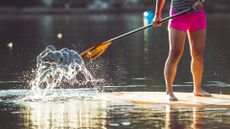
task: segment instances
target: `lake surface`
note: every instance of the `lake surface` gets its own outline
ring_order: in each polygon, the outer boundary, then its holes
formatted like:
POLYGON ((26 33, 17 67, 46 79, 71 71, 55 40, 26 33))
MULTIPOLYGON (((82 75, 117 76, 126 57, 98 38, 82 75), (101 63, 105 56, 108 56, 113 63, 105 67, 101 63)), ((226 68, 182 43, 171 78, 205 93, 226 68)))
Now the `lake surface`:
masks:
MULTIPOLYGON (((82 89, 77 86, 70 89, 66 86, 52 91, 56 95, 41 99, 31 99, 30 88, 29 81, 34 77, 32 71, 36 66, 36 56, 50 44, 60 49, 66 47, 81 52, 90 47, 121 34, 144 25, 145 21, 142 12, 138 13, 89 14, 63 15, 0 15, 0 57, 1 61, 0 66, 0 128, 63 128, 106 128, 110 129, 123 128, 132 128, 136 129, 143 128, 174 128, 178 129, 183 128, 228 128, 230 124, 226 119, 230 117, 229 109, 208 109, 177 107, 171 107, 163 105, 139 105, 121 104, 117 105, 100 98, 101 97, 91 98, 95 93, 88 89, 82 89), (12 49, 6 45, 13 44, 12 49), (87 94, 87 96, 81 96, 81 93, 87 94)), ((167 26, 165 23, 160 29, 149 29, 130 36, 113 43, 101 58, 92 62, 86 61, 87 67, 94 77, 98 79, 104 79, 106 82, 97 87, 101 87, 106 91, 165 91, 163 72, 164 63, 167 57, 168 51, 167 26)), ((212 93, 219 93, 230 94, 230 76, 229 43, 228 39, 230 30, 230 14, 211 13, 207 15, 208 26, 207 30, 207 42, 205 58, 205 67, 203 85, 204 89, 212 93)), ((192 78, 190 72, 190 59, 188 42, 186 42, 186 49, 179 65, 174 87, 175 91, 192 92, 192 78)))

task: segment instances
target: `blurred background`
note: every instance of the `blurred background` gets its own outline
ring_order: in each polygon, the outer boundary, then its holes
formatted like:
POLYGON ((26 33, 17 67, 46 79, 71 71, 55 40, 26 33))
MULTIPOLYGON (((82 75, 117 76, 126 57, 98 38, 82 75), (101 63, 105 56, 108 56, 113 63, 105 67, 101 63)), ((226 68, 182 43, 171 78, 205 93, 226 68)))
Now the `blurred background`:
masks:
MULTIPOLYGON (((36 68, 36 56, 50 44, 59 49, 66 47, 81 52, 93 45, 98 44, 111 38, 139 27, 149 24, 154 16, 155 0, 0 0, 0 84, 2 89, 28 87, 29 84, 17 85, 25 80, 30 80, 32 69, 36 68)), ((164 90, 164 84, 163 73, 164 63, 168 53, 168 47, 167 24, 164 24, 161 29, 149 29, 118 41, 111 46, 102 57, 94 62, 96 65, 91 65, 91 71, 95 77, 103 78, 113 85, 138 86, 142 87, 149 89, 147 86, 159 87, 158 89, 164 90)), ((207 15, 207 43, 205 59, 204 85, 214 86, 215 92, 224 92, 229 85, 230 81, 229 43, 228 39, 230 30, 229 22, 230 22, 230 0, 214 0, 208 2, 205 8, 207 15), (222 89, 218 88, 221 84, 222 89)), ((180 64, 176 84, 179 86, 189 85, 192 90, 192 81, 190 71, 190 61, 189 46, 186 40, 186 48, 180 64)), ((167 1, 164 10, 163 17, 168 16, 170 1, 167 1)))
MULTIPOLYGON (((105 10, 103 11, 119 10, 123 9, 124 10, 143 10, 147 8, 153 8, 154 6, 155 1, 153 0, 6 0, 0 0, 1 13, 12 12, 16 11, 23 12, 27 10, 28 11, 42 12, 51 10, 49 9, 65 9, 69 10, 73 9, 92 10, 105 10)), ((220 0, 216 1, 208 1, 208 6, 205 8, 209 11, 229 11, 230 1, 228 0, 220 0)), ((169 0, 166 2, 168 3, 171 1, 169 0)))
MULTIPOLYGON (((49 128, 103 128, 125 129, 129 128, 136 129, 171 128, 175 129, 179 128, 217 128, 226 129, 230 127, 229 119, 230 113, 229 109, 219 108, 213 109, 209 108, 205 109, 201 108, 188 108, 182 107, 178 109, 170 106, 160 105, 153 106, 133 105, 128 106, 126 101, 118 105, 105 101, 89 99, 95 95, 90 92, 90 88, 83 90, 77 86, 69 87, 67 84, 62 87, 56 87, 50 90, 50 94, 36 98, 32 93, 39 94, 40 92, 32 92, 30 82, 34 77, 36 66, 36 57, 49 45, 53 45, 58 49, 67 48, 75 50, 80 53, 89 48, 102 42, 129 31, 150 24, 154 16, 155 4, 155 0, 0 0, 0 129, 33 128, 40 129, 49 128), (84 93, 90 97, 84 97, 84 93)), ((87 68, 95 79, 104 79, 105 83, 98 85, 103 87, 104 91, 165 91, 165 87, 163 71, 165 61, 168 55, 168 42, 167 23, 164 23, 161 28, 150 28, 114 42, 99 59, 92 61, 85 60, 87 68)), ((207 0, 208 2, 205 8, 207 16, 207 37, 205 57, 205 68, 202 86, 208 92, 220 94, 230 94, 230 61, 229 56, 230 44, 229 40, 230 28, 230 0, 207 0)), ((178 92, 192 92, 193 88, 193 84, 190 69, 190 62, 191 60, 188 41, 186 39, 185 50, 178 66, 178 71, 174 85, 174 90, 178 92)), ((168 16, 170 0, 167 0, 162 17, 168 16)))

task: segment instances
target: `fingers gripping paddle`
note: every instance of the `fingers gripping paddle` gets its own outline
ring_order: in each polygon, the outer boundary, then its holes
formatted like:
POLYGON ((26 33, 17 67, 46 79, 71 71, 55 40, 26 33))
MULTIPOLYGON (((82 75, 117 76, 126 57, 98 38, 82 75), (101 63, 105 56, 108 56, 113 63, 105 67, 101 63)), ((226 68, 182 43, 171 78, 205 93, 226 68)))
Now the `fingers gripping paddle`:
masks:
MULTIPOLYGON (((81 56, 87 59, 94 59, 98 57, 103 54, 106 50, 112 43, 114 41, 122 38, 132 34, 148 28, 152 27, 152 24, 149 24, 149 25, 141 27, 136 29, 123 34, 106 41, 96 46, 94 46, 84 51, 80 54, 81 56)), ((162 23, 169 20, 170 19, 174 18, 183 14, 193 11, 193 9, 191 8, 184 10, 176 14, 172 15, 168 17, 166 17, 160 20, 159 23, 162 23)))

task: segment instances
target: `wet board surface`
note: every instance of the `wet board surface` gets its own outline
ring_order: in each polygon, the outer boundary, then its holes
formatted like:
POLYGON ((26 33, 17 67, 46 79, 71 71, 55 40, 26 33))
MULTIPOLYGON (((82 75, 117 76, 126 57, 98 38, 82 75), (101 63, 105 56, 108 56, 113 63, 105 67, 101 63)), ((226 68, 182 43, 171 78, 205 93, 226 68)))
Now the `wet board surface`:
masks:
POLYGON ((114 92, 112 93, 108 93, 107 96, 108 99, 111 99, 111 101, 115 100, 116 102, 117 100, 122 101, 127 103, 138 104, 161 104, 178 106, 191 107, 195 107, 214 108, 230 108, 230 95, 214 94, 212 94, 212 97, 199 97, 195 96, 191 93, 177 92, 174 93, 175 95, 179 100, 180 101, 169 101, 167 97, 165 92, 114 92))

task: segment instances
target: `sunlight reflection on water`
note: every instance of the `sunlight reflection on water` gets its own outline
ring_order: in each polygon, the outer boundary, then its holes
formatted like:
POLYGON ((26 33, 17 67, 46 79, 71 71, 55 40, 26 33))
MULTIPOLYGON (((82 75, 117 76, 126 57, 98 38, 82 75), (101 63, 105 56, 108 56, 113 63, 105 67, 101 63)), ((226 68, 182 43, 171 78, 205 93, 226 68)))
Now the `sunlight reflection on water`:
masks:
MULTIPOLYGON (((47 94, 46 98, 30 99, 32 90, 0 90, 0 108, 1 106, 0 115, 1 122, 10 122, 11 119, 3 119, 4 115, 1 113, 7 114, 12 117, 17 117, 16 121, 17 125, 11 124, 12 128, 19 127, 39 129, 50 128, 98 128, 102 129, 119 128, 132 128, 136 129, 143 128, 147 129, 158 128, 195 128, 193 129, 202 128, 209 128, 215 125, 219 127, 227 127, 230 123, 226 119, 229 115, 229 109, 203 108, 196 108, 176 107, 168 105, 146 105, 127 103, 126 101, 116 100, 110 100, 105 94, 107 93, 100 93, 96 92, 96 89, 86 88, 80 89, 54 89, 52 95, 47 94)), ((5 127, 0 123, 1 127, 5 127)))

